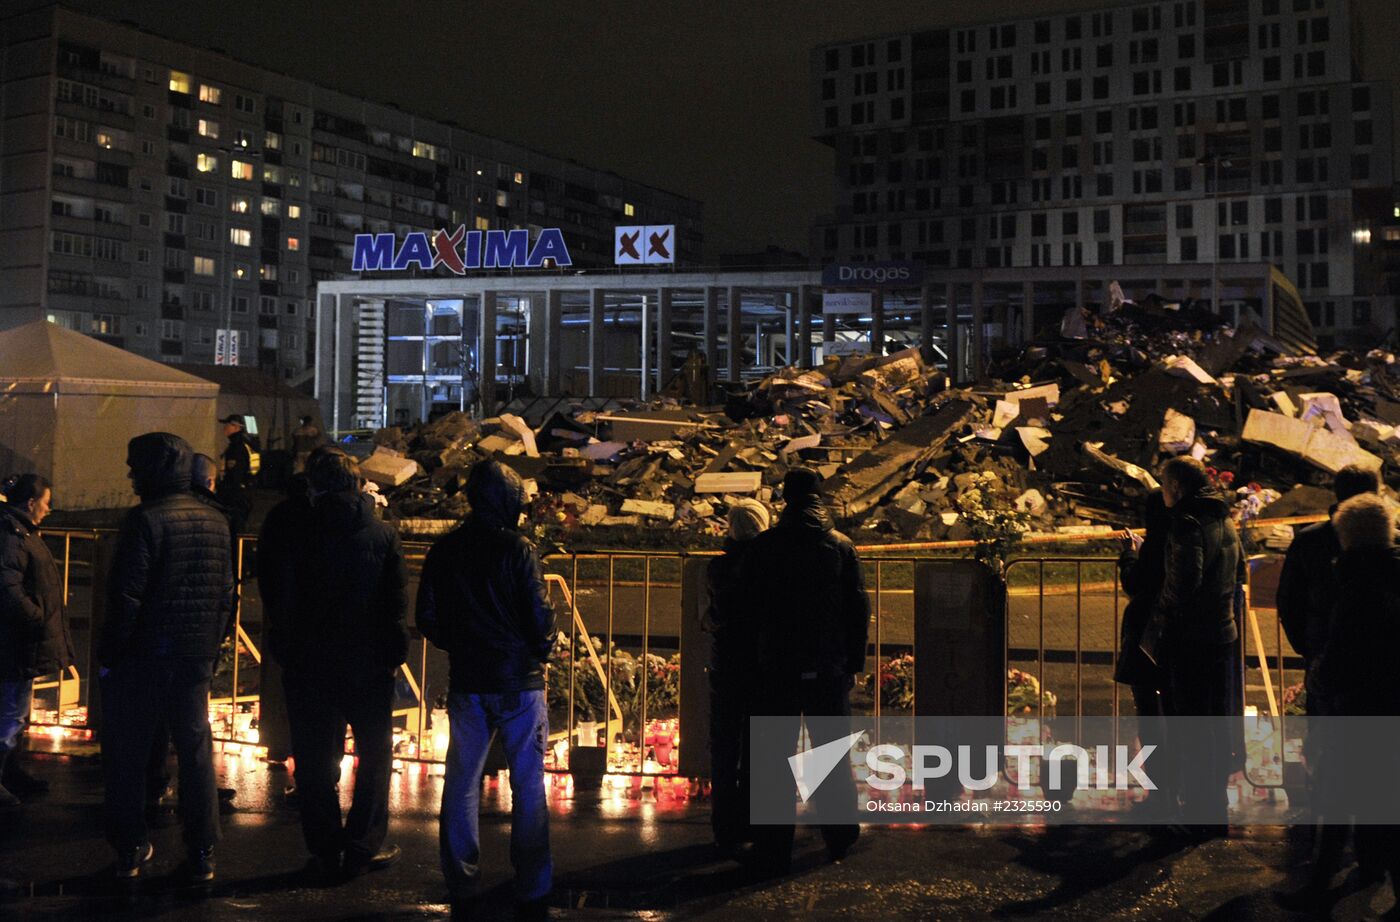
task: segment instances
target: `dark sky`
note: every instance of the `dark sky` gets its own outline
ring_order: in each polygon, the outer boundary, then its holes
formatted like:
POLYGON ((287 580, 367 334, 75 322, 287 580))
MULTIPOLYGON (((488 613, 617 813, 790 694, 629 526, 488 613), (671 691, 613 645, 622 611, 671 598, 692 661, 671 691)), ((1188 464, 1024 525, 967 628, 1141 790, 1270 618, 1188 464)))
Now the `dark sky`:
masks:
MULTIPOLYGON (((705 205, 706 255, 758 250, 771 243, 806 253, 810 218, 830 208, 831 151, 811 139, 810 51, 820 44, 912 29, 1107 6, 1083 0, 864 0, 688 0, 539 0, 516 2, 462 0, 251 0, 68 0, 68 5, 191 43, 221 48, 235 57, 426 115, 452 119, 463 126, 700 199, 705 205)), ((1356 15, 1365 18, 1363 62, 1371 79, 1400 80, 1400 0, 1354 0, 1356 15)))

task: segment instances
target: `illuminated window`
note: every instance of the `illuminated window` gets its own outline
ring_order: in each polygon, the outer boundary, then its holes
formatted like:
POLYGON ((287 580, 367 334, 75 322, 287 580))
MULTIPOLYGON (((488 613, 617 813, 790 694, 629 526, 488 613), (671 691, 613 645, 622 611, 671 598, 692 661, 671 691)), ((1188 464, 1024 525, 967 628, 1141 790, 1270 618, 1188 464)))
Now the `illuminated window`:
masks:
POLYGON ((242 196, 235 196, 230 198, 230 210, 235 213, 242 214, 250 213, 250 198, 242 196))
POLYGON ((269 131, 265 135, 264 146, 270 150, 281 150, 281 135, 275 132, 269 131))
POLYGON ((211 120, 199 119, 197 125, 197 131, 199 135, 213 139, 219 138, 219 122, 211 120))
POLYGON ((114 135, 109 131, 99 129, 95 136, 96 144, 105 149, 112 149, 114 145, 114 135))
POLYGON ((195 256, 193 259, 193 272, 197 275, 211 276, 215 274, 216 269, 215 260, 211 257, 195 256))
POLYGON ((262 181, 268 183, 281 183, 283 179, 282 169, 278 166, 272 165, 264 165, 262 173, 262 181))
POLYGON ((231 176, 233 179, 246 180, 252 180, 254 174, 253 163, 236 160, 231 160, 231 176))
POLYGON ((624 203, 624 216, 631 217, 635 215, 635 206, 630 203, 624 203))
POLYGON ((517 184, 523 184, 524 180, 524 174, 520 171, 515 171, 514 174, 514 182, 517 184))
POLYGON ((198 171, 206 173, 217 171, 219 167, 218 158, 212 154, 201 153, 196 156, 196 167, 198 171))
POLYGON ((301 205, 292 204, 287 206, 287 215, 288 219, 299 219, 301 216, 301 205))
POLYGON ((250 267, 246 264, 235 264, 233 270, 233 277, 240 280, 249 278, 251 272, 250 267))
POLYGON ((247 247, 251 245, 251 230, 244 228, 229 228, 229 242, 235 245, 247 247))
POLYGON ((411 150, 413 156, 424 158, 436 161, 439 157, 439 149, 435 146, 426 142, 414 141, 411 150))
POLYGON ((265 216, 278 216, 280 212, 281 203, 279 199, 263 198, 260 204, 261 213, 265 216))
POLYGON ((496 194, 496 205, 499 207, 508 207, 508 194, 504 191, 498 191, 496 194))
POLYGON ((290 251, 299 251, 300 247, 299 237, 289 236, 286 242, 287 249, 290 251))
POLYGON ((483 231, 490 229, 490 223, 488 218, 484 216, 477 216, 474 223, 475 229, 483 231))
POLYGON ((217 87, 205 84, 200 84, 199 97, 200 101, 215 105, 221 104, 221 89, 217 87))
POLYGON ((176 71, 170 71, 169 88, 170 91, 189 95, 190 91, 191 80, 188 74, 176 71))

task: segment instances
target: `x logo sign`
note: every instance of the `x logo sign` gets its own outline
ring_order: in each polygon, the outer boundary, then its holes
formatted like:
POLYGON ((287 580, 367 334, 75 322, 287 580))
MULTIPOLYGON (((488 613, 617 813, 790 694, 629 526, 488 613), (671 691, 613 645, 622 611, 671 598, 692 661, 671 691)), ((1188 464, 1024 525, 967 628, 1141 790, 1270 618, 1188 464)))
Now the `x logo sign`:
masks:
POLYGON ((670 258, 670 253, 667 244, 670 232, 671 231, 667 230, 659 233, 651 233, 649 240, 649 245, 648 256, 656 255, 664 259, 670 258))
POLYGON ((454 234, 449 235, 445 229, 439 230, 434 237, 434 246, 436 251, 438 263, 445 266, 455 274, 460 275, 465 275, 465 265, 458 253, 457 248, 463 240, 466 232, 465 226, 459 226, 454 234))
POLYGON ((638 251, 637 244, 641 235, 642 231, 638 230, 630 234, 624 233, 619 234, 618 243, 620 249, 619 256, 625 256, 632 259, 641 260, 641 255, 638 251))

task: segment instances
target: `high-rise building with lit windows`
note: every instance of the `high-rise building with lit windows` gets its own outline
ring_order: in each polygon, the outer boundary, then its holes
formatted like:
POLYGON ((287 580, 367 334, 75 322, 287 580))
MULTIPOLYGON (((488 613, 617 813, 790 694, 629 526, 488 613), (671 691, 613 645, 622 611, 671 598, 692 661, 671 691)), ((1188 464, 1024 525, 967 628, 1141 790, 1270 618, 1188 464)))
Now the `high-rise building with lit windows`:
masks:
POLYGON ((1373 246, 1393 208, 1392 103, 1389 84, 1364 80, 1359 69, 1357 28, 1349 0, 1160 0, 1141 4, 1100 4, 1078 12, 943 28, 821 46, 812 57, 814 134, 836 151, 832 211, 813 224, 812 250, 827 260, 919 259, 935 269, 1085 266, 1144 265, 1197 264, 1206 279, 1231 263, 1274 262, 1297 284, 1321 341, 1364 343, 1395 327, 1395 301, 1373 246))
POLYGON ((397 233, 465 225, 470 229, 561 228, 576 268, 612 265, 613 225, 675 224, 678 262, 699 261, 702 210, 697 202, 627 179, 233 59, 223 54, 59 7, 32 8, 0 14, 0 299, 0 329, 43 317, 147 356, 174 362, 213 362, 217 329, 236 329, 239 361, 299 381, 314 357, 314 283, 349 276, 355 233, 397 233))

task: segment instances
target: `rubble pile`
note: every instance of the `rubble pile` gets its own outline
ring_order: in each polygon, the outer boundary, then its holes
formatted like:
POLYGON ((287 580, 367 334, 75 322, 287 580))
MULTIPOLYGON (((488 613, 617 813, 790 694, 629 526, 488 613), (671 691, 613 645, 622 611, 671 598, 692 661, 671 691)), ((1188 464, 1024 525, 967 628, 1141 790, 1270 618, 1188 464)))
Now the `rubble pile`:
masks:
POLYGON ((533 424, 509 412, 480 422, 458 412, 408 430, 381 429, 362 468, 389 500, 389 514, 409 532, 440 531, 469 510, 463 491, 468 469, 478 460, 494 456, 526 479, 538 538, 571 547, 712 546, 724 533, 724 513, 740 497, 771 503, 786 470, 800 463, 823 473, 828 500, 843 529, 860 543, 984 539, 979 522, 1012 520, 1020 532, 1071 533, 1139 522, 1141 499, 1157 485, 1153 472, 1170 456, 1189 453, 1206 463, 1222 488, 1235 492, 1240 517, 1280 517, 1325 512, 1331 475, 1347 464, 1400 471, 1400 369, 1391 353, 1314 355, 1282 343, 1251 325, 1232 330, 1211 314, 1158 303, 1128 304, 1105 316, 1071 309, 1057 338, 1043 340, 989 368, 989 383, 957 390, 913 349, 886 356, 833 356, 818 369, 786 368, 732 396, 723 407, 689 406, 672 399, 617 404, 619 408, 558 410, 533 424))

